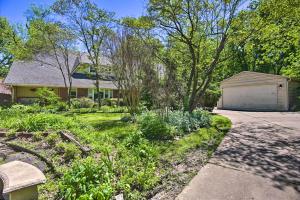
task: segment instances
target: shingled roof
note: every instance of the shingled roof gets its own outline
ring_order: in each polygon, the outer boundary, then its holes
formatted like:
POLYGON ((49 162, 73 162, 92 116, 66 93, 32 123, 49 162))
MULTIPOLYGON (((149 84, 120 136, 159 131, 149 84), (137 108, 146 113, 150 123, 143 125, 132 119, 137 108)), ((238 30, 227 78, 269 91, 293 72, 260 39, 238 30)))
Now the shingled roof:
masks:
MULTIPOLYGON (((6 85, 19 86, 31 86, 54 87, 64 87, 64 80, 61 72, 57 66, 56 62, 52 58, 46 57, 41 59, 41 61, 15 61, 12 65, 8 74, 4 82, 6 85)), ((95 80, 90 78, 86 76, 81 76, 77 73, 74 73, 72 77, 72 87, 79 88, 95 88, 95 80)), ((101 80, 99 84, 99 88, 112 89, 117 89, 116 85, 110 80, 101 80)), ((79 59, 72 57, 70 61, 70 67, 73 68, 69 70, 74 72, 75 67, 80 63, 77 63, 79 59)), ((66 74, 67 68, 65 67, 64 74, 66 74)))

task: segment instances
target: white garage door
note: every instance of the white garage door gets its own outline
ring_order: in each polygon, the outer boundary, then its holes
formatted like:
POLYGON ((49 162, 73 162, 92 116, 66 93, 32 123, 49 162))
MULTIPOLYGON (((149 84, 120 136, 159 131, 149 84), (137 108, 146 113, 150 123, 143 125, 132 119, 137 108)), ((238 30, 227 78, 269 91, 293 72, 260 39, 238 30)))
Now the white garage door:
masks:
POLYGON ((257 86, 243 86, 223 88, 223 108, 227 109, 256 110, 275 110, 277 107, 277 86, 275 85, 261 85, 257 86))

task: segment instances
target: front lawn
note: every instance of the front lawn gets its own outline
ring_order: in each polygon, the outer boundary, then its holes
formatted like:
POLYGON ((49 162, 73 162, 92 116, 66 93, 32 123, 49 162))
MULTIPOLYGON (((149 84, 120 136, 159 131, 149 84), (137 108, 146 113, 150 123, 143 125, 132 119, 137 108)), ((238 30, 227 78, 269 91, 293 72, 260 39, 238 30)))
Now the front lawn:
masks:
POLYGON ((53 199, 58 197, 68 199, 89 199, 92 195, 92 199, 109 199, 113 196, 122 193, 126 199, 147 199, 162 193, 175 196, 207 160, 215 150, 232 124, 227 118, 212 114, 211 126, 177 136, 173 139, 161 140, 149 140, 139 131, 140 127, 137 123, 125 122, 120 119, 128 114, 122 113, 88 113, 84 114, 78 113, 58 113, 54 114, 42 113, 18 113, 2 110, 0 125, 7 133, 7 137, 12 137, 9 142, 36 151, 52 163, 59 175, 55 176, 51 170, 45 170, 48 178, 47 183, 40 187, 41 199, 53 199), (82 154, 76 146, 56 136, 61 130, 60 126, 72 133, 81 144, 91 149, 87 156, 82 154), (16 136, 24 131, 35 132, 33 137, 27 138, 16 136), (49 132, 46 136, 43 132, 49 132))

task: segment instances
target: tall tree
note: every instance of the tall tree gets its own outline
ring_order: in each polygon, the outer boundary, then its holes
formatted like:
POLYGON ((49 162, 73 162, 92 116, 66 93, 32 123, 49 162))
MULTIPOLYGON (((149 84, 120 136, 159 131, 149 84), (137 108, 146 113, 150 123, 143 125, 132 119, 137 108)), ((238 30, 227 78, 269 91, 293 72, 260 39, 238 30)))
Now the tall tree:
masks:
POLYGON ((117 79, 118 84, 122 93, 122 97, 128 107, 130 114, 138 113, 140 104, 141 96, 141 91, 145 80, 150 77, 151 72, 150 72, 154 65, 153 60, 153 54, 152 49, 145 47, 144 43, 134 33, 130 28, 124 27, 116 32, 113 37, 107 41, 106 45, 107 45, 108 55, 111 60, 112 64, 112 68, 115 75, 117 79))
POLYGON ((149 15, 156 23, 157 28, 165 32, 171 42, 177 50, 175 53, 188 56, 181 62, 184 67, 181 71, 185 85, 184 84, 185 92, 184 108, 189 111, 193 111, 199 102, 199 100, 204 94, 212 79, 213 73, 217 67, 228 39, 231 36, 229 31, 231 27, 234 18, 238 10, 241 0, 220 0, 216 1, 198 0, 149 0, 149 15))
POLYGON ((13 53, 17 53, 16 51, 20 48, 22 48, 22 44, 23 44, 21 39, 17 33, 14 29, 9 23, 6 18, 2 17, 0 17, 0 77, 4 77, 8 74, 9 68, 13 61, 13 53))
POLYGON ((300 11, 300 1, 280 0, 265 0, 263 1, 254 1, 254 2, 248 11, 242 11, 236 19, 238 32, 230 42, 230 47, 229 51, 235 59, 231 59, 227 64, 233 73, 243 70, 255 71, 268 73, 279 74, 285 73, 288 74, 293 73, 294 68, 296 70, 297 63, 300 47, 299 37, 300 27, 299 17, 300 11), (239 42, 240 38, 247 34, 253 30, 253 34, 246 40, 242 43, 239 42))
POLYGON ((72 76, 75 68, 79 63, 75 50, 76 39, 70 30, 64 27, 57 23, 50 22, 46 22, 41 19, 35 19, 29 23, 28 36, 28 41, 26 41, 26 51, 23 55, 28 59, 32 59, 50 67, 54 67, 58 69, 61 73, 63 79, 64 85, 68 92, 68 105, 71 105, 72 76))
POLYGON ((101 103, 100 95, 99 80, 101 80, 103 73, 107 73, 108 69, 102 65, 103 54, 102 53, 103 48, 103 44, 107 36, 111 34, 111 27, 113 18, 113 14, 97 7, 97 5, 88 0, 57 0, 52 7, 55 12, 66 18, 68 26, 72 29, 83 46, 88 55, 88 57, 95 72, 96 78, 96 90, 97 94, 98 107, 100 107, 101 103))

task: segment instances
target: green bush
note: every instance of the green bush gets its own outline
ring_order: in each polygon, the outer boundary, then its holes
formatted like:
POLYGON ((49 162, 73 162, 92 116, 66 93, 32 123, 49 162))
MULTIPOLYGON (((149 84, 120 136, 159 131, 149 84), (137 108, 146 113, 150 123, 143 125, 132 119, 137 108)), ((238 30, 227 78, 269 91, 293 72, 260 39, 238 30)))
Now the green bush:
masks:
POLYGON ((90 108, 94 107, 95 104, 93 100, 89 98, 83 97, 81 98, 77 98, 71 99, 71 103, 72 107, 77 109, 82 108, 90 108))
POLYGON ((109 99, 102 99, 101 104, 103 106, 122 106, 120 107, 126 106, 125 101, 124 103, 123 99, 120 98, 118 103, 118 99, 116 98, 111 98, 109 99))
POLYGON ((101 106, 100 111, 106 113, 124 113, 128 112, 128 109, 126 107, 116 106, 101 106))
POLYGON ((199 109, 196 109, 192 112, 191 117, 191 118, 196 120, 196 125, 194 125, 195 127, 200 128, 205 127, 209 127, 211 119, 211 115, 208 111, 201 109, 197 108, 199 109))
POLYGON ((209 112, 201 109, 197 109, 192 112, 192 113, 180 111, 173 111, 169 112, 167 119, 166 118, 167 123, 176 128, 177 132, 181 133, 182 132, 186 133, 187 132, 191 132, 203 127, 208 127, 210 124, 211 119, 210 114, 209 112))
POLYGON ((51 105, 56 105, 60 100, 59 96, 53 91, 51 89, 47 88, 38 88, 36 92, 37 96, 39 100, 40 105, 44 106, 51 105))
POLYGON ((190 117, 188 112, 176 111, 171 111, 173 112, 169 112, 168 115, 167 120, 166 118, 167 123, 176 128, 177 132, 179 133, 184 132, 188 132, 192 131, 190 124, 190 117))
POLYGON ((63 111, 67 111, 68 109, 68 105, 64 102, 61 101, 57 103, 56 106, 56 111, 60 111, 58 112, 63 111))
POLYGON ((76 145, 72 143, 69 143, 61 142, 56 145, 56 150, 59 151, 59 152, 64 154, 64 158, 67 160, 73 159, 78 155, 80 155, 80 151, 76 145))
POLYGON ((101 162, 97 162, 94 158, 88 157, 88 158, 75 162, 72 166, 64 175, 62 179, 59 184, 59 190, 58 197, 61 199, 67 199, 71 200, 82 199, 100 199, 107 200, 111 199, 115 191, 113 185, 114 176, 110 161, 107 159, 102 160, 101 162))
POLYGON ((224 131, 228 131, 231 127, 232 123, 231 122, 228 118, 218 115, 214 115, 216 116, 213 116, 211 122, 211 126, 217 128, 219 130, 224 131))
POLYGON ((154 140, 165 140, 172 139, 173 137, 173 133, 171 127, 166 123, 165 123, 163 119, 155 113, 153 112, 145 112, 147 113, 143 113, 138 119, 138 121, 139 127, 142 133, 147 139, 154 140))

